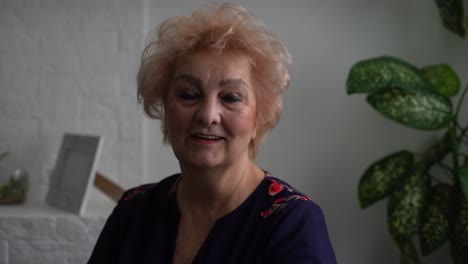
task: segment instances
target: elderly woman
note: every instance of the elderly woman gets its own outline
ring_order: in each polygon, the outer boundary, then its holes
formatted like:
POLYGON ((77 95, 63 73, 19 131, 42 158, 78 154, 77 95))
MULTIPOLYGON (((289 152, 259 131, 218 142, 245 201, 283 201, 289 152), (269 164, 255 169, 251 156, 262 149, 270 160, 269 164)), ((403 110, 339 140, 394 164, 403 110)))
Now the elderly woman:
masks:
POLYGON ((153 118, 161 119, 165 142, 170 144, 180 165, 181 172, 154 184, 143 185, 126 192, 109 218, 95 247, 89 263, 325 263, 336 263, 321 209, 305 195, 257 166, 255 161, 260 143, 277 123, 281 112, 281 96, 290 83, 286 66, 290 61, 290 55, 283 43, 256 18, 239 5, 225 4, 197 10, 190 16, 169 18, 160 26, 156 37, 146 47, 138 77, 138 95, 146 113, 153 118))

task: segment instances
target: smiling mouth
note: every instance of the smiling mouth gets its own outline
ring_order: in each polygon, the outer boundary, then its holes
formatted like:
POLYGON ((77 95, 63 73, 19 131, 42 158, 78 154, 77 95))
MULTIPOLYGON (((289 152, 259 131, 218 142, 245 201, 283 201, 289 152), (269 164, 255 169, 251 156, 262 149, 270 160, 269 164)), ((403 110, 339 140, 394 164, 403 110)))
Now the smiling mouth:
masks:
POLYGON ((198 134, 192 134, 192 138, 196 141, 200 143, 215 143, 220 141, 224 139, 223 137, 218 136, 214 135, 198 134))

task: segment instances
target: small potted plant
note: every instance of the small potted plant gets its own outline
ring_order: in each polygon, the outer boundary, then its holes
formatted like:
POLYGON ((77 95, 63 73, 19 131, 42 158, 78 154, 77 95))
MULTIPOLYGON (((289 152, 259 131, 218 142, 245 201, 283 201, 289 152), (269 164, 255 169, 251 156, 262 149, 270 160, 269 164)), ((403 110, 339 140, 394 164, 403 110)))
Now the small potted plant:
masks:
MULTIPOLYGON (((28 188, 28 176, 25 171, 20 169, 16 169, 12 170, 1 164, 0 165, 0 204, 16 204, 25 202, 26 195, 28 188)), ((0 154, 0 162, 8 156, 8 150, 0 154)))

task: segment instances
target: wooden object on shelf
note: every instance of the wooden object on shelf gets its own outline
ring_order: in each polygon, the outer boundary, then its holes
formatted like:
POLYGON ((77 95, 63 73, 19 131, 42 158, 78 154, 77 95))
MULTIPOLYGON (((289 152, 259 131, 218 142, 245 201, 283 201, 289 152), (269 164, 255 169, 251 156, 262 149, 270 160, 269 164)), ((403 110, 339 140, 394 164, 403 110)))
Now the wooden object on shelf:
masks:
POLYGON ((99 172, 97 172, 95 176, 94 185, 105 194, 112 199, 112 200, 117 201, 121 198, 125 190, 120 186, 109 179, 106 176, 99 172))

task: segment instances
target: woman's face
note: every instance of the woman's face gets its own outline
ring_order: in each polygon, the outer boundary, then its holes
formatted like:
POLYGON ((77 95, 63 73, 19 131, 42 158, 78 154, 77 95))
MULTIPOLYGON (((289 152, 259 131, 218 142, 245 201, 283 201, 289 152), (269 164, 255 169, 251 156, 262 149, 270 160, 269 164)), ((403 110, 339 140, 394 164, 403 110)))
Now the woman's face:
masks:
POLYGON ((252 84, 250 64, 246 58, 237 56, 215 55, 209 52, 199 52, 177 63, 168 93, 165 106, 166 124, 169 141, 175 154, 182 166, 193 166, 206 168, 211 167, 223 168, 231 165, 238 161, 249 161, 248 152, 249 144, 256 135, 256 109, 255 96, 252 84))

